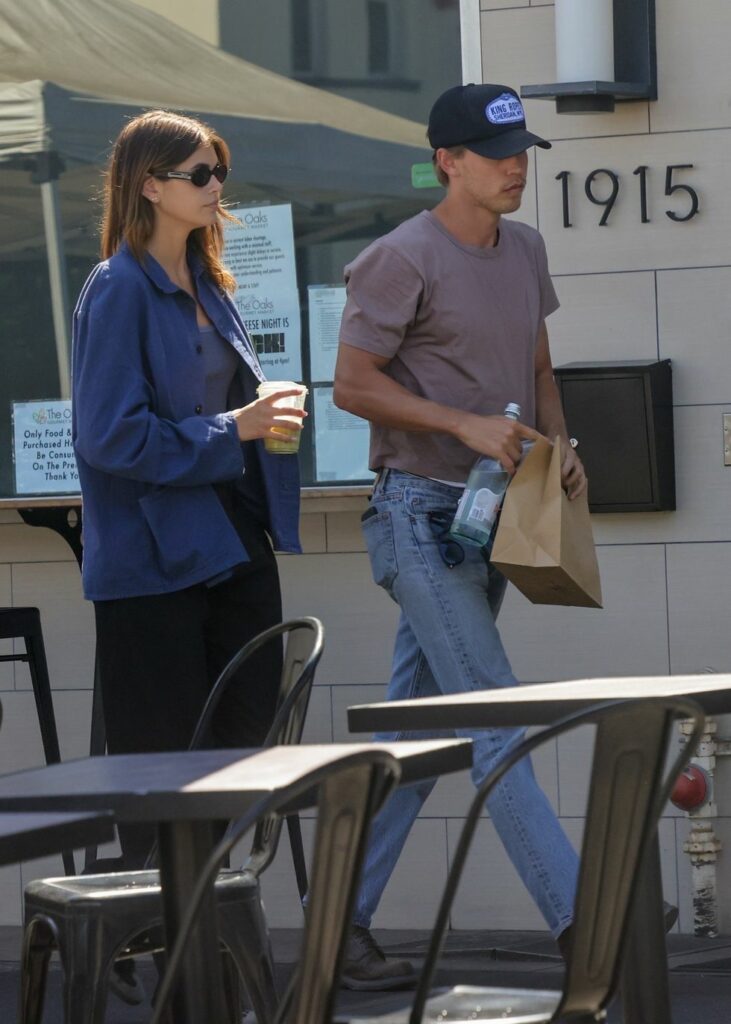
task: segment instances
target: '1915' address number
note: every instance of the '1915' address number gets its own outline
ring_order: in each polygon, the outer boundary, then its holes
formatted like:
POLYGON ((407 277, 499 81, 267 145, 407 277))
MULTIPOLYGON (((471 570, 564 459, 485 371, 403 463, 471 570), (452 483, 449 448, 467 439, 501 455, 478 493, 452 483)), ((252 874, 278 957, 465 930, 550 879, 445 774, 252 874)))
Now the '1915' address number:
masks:
MULTIPOLYGON (((598 226, 607 226, 608 220, 620 192, 620 176, 610 169, 600 168, 590 172, 584 182, 584 191, 587 198, 593 204, 604 207, 598 226), (604 199, 596 195, 594 187, 596 180, 599 176, 605 176, 610 184, 609 195, 604 199)), ((672 180, 674 173, 692 169, 694 164, 666 165, 664 196, 670 196, 679 193, 684 196, 685 202, 679 210, 665 209, 665 216, 676 222, 685 222, 691 220, 699 211, 699 194, 689 185, 672 180)), ((649 223, 651 219, 648 213, 648 165, 640 165, 632 173, 639 178, 639 202, 641 223, 649 223)), ((570 214, 569 185, 570 171, 560 171, 555 180, 561 181, 563 209, 563 225, 566 229, 572 226, 570 214)))

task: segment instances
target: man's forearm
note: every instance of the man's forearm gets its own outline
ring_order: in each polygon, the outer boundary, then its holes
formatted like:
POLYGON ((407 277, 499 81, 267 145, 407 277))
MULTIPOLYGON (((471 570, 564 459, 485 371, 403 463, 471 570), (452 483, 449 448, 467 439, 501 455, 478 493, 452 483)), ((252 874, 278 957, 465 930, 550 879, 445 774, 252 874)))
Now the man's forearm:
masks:
POLYGON ((557 387, 552 372, 544 372, 536 376, 536 424, 539 431, 552 440, 558 435, 568 445, 568 435, 564 416, 557 387))
POLYGON ((587 481, 584 467, 574 448, 570 445, 558 390, 552 372, 545 371, 536 375, 536 412, 538 429, 553 441, 558 436, 560 440, 562 456, 561 474, 563 486, 570 500, 574 500, 587 489, 587 481))
POLYGON ((336 373, 334 389, 334 401, 337 406, 371 422, 405 431, 443 433, 457 436, 459 419, 465 415, 461 411, 415 395, 379 369, 360 367, 357 374, 336 373))
POLYGON ((334 401, 336 405, 373 423, 409 432, 440 433, 450 435, 475 452, 498 459, 509 472, 513 471, 520 457, 521 440, 538 438, 534 430, 502 416, 484 416, 449 407, 413 394, 382 371, 386 361, 344 344, 340 350, 335 374, 334 401))

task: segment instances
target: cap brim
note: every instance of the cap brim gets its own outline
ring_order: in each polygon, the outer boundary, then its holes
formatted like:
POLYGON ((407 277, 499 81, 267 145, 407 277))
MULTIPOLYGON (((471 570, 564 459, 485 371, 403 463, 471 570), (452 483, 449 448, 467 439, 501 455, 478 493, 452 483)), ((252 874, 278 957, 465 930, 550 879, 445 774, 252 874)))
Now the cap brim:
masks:
POLYGON ((485 139, 464 143, 465 148, 479 155, 494 159, 501 159, 516 155, 533 146, 537 146, 544 149, 551 149, 551 143, 524 129, 516 129, 489 139, 485 139))

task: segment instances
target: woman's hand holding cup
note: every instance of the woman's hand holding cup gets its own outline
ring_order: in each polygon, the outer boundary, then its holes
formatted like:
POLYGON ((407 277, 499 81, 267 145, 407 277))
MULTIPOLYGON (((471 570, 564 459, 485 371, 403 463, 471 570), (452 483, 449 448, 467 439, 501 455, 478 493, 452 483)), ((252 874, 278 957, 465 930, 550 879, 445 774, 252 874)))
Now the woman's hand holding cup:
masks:
POLYGON ((248 405, 233 412, 240 441, 263 438, 267 451, 282 454, 290 454, 298 451, 303 419, 307 414, 303 406, 308 389, 303 385, 288 381, 265 381, 257 387, 258 398, 248 405))

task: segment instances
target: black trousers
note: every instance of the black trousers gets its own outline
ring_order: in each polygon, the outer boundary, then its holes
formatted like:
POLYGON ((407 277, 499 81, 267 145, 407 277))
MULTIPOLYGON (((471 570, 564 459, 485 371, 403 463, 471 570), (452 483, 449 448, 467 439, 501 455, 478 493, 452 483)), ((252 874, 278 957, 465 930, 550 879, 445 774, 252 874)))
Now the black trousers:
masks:
MULTIPOLYGON (((223 668, 240 647, 263 630, 282 621, 281 595, 276 560, 263 529, 258 544, 247 544, 253 561, 237 569, 232 577, 212 587, 202 584, 168 594, 95 602, 98 663, 109 754, 186 750, 210 689, 223 668)), ((261 648, 244 666, 228 688, 214 717, 210 747, 248 747, 261 745, 274 716, 282 666, 282 644, 278 640, 261 648)), ((154 837, 148 826, 122 825, 119 830, 125 869, 142 867, 154 837)))

